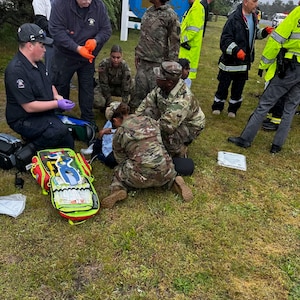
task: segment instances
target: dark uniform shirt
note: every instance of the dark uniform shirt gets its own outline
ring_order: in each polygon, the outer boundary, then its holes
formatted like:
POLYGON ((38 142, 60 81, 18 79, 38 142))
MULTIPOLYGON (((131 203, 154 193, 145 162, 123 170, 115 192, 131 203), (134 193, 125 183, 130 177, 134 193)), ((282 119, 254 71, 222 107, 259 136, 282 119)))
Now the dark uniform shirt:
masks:
POLYGON ((53 110, 45 112, 35 113, 28 113, 23 109, 21 105, 27 103, 37 100, 53 100, 52 84, 46 70, 45 65, 41 62, 37 62, 37 67, 34 67, 23 54, 19 51, 8 65, 5 71, 5 83, 7 100, 6 115, 7 123, 11 124, 19 120, 23 120, 29 117, 54 113, 53 110))

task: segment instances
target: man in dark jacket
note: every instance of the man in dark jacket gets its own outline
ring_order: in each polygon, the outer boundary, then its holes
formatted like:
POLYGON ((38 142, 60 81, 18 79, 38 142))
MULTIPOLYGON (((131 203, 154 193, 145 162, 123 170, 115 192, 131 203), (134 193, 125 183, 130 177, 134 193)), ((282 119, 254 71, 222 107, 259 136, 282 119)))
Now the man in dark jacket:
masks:
POLYGON ((228 95, 228 90, 231 83, 232 83, 228 111, 228 116, 234 118, 238 109, 240 108, 242 101, 242 94, 245 83, 248 78, 248 74, 251 64, 254 60, 254 47, 255 39, 262 39, 272 32, 273 28, 271 27, 267 27, 261 30, 258 26, 256 11, 258 0, 244 0, 229 17, 223 29, 220 42, 220 46, 222 54, 219 60, 219 72, 218 77, 219 83, 212 107, 212 114, 219 115, 224 108, 225 101, 228 95))
POLYGON ((105 43, 110 38, 112 31, 111 26, 106 7, 101 0, 56 0, 52 5, 51 15, 49 22, 49 30, 54 40, 55 51, 52 63, 52 80, 59 93, 65 98, 69 98, 70 88, 70 81, 74 73, 77 72, 79 93, 78 92, 79 104, 81 111, 81 118, 88 121, 94 121, 93 107, 94 93, 94 70, 95 72, 94 60, 105 43))

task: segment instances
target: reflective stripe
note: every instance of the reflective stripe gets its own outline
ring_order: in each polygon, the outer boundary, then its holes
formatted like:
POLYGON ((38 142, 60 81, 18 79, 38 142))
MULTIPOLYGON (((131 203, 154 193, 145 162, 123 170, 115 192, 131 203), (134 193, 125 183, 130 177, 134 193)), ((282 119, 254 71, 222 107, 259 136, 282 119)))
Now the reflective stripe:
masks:
POLYGON ((287 54, 291 54, 296 56, 300 56, 300 53, 298 52, 292 51, 288 51, 287 54))
POLYGON ((271 120, 272 123, 279 125, 281 122, 281 118, 278 118, 272 117, 271 120))
POLYGON ((276 41, 281 44, 283 44, 287 39, 278 34, 276 31, 274 31, 271 33, 271 37, 276 41))
POLYGON ((238 99, 240 100, 235 100, 231 99, 230 98, 229 103, 234 104, 238 103, 243 101, 243 98, 238 99))
POLYGON ((190 68, 190 72, 197 72, 197 69, 195 68, 190 68))
POLYGON ((227 66, 222 63, 221 61, 219 64, 219 68, 224 71, 228 72, 232 72, 247 71, 247 65, 231 66, 227 66))
POLYGON ((300 33, 292 33, 289 38, 290 39, 294 39, 299 40, 300 38, 300 33))
POLYGON ((194 31, 198 32, 202 29, 201 28, 193 26, 190 26, 185 29, 188 31, 194 31))
POLYGON ((263 62, 263 63, 267 64, 271 64, 275 62, 276 58, 270 59, 268 59, 264 56, 262 56, 261 59, 263 62))
POLYGON ((233 42, 227 47, 226 51, 226 55, 227 54, 231 55, 232 54, 232 50, 236 47, 237 47, 237 44, 234 42, 233 42))
POLYGON ((225 103, 226 100, 222 100, 220 99, 215 96, 214 101, 214 102, 218 102, 225 103))

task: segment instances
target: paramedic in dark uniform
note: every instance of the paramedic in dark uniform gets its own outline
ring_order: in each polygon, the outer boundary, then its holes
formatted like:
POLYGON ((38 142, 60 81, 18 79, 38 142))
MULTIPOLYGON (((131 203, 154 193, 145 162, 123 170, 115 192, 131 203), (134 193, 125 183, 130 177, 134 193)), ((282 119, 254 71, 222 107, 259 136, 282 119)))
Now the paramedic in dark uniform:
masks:
POLYGON ((94 86, 95 58, 111 35, 112 31, 111 25, 105 4, 100 0, 55 0, 52 4, 52 8, 49 23, 49 30, 51 35, 54 40, 54 54, 51 72, 52 82, 55 86, 60 94, 65 98, 69 98, 70 90, 70 81, 76 71, 78 80, 78 99, 81 112, 81 118, 87 121, 94 121, 93 107, 94 97, 94 86))
POLYGON ((74 142, 71 134, 67 128, 54 113, 55 109, 70 110, 76 105, 70 100, 63 98, 52 85, 44 63, 41 61, 44 57, 46 49, 44 45, 51 45, 53 40, 47 37, 41 28, 35 24, 27 23, 18 28, 18 34, 19 50, 7 67, 5 71, 5 84, 7 101, 6 108, 6 119, 9 126, 16 132, 22 136, 26 142, 32 143, 37 151, 42 149, 63 147, 74 148, 74 142))

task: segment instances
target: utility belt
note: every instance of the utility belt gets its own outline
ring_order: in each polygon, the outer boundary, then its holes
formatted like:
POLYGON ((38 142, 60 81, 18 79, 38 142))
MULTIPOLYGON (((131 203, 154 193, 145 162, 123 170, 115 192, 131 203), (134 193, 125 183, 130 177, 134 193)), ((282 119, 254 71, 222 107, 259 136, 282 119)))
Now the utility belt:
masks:
POLYGON ((296 55, 293 55, 292 58, 285 58, 285 53, 288 51, 284 48, 281 48, 281 49, 277 57, 277 67, 276 72, 279 78, 284 78, 288 69, 295 70, 296 67, 299 63, 296 55))

